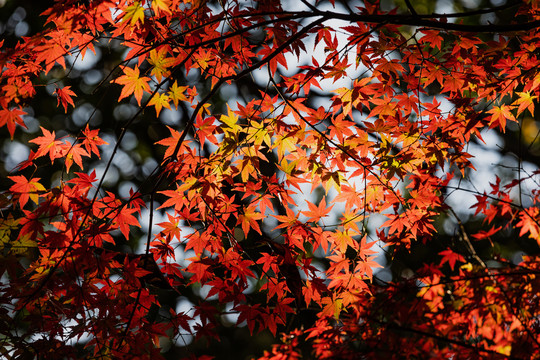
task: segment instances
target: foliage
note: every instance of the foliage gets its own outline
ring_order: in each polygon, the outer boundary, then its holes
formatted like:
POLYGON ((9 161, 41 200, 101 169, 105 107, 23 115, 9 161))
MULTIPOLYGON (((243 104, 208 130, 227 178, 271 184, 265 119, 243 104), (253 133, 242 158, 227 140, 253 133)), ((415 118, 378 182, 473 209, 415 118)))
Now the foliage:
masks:
MULTIPOLYGON (((264 359, 299 358, 539 358, 540 193, 537 160, 536 106, 540 92, 540 6, 536 0, 512 1, 499 6, 443 15, 414 8, 408 1, 390 11, 371 0, 354 7, 334 1, 301 2, 301 7, 276 1, 70 0, 56 2, 43 12, 45 23, 34 35, 0 41, 0 125, 5 136, 32 149, 2 182, 0 232, 2 286, 0 293, 0 352, 9 358, 158 358, 190 336, 204 340, 219 339, 228 327, 247 328, 252 335, 262 332, 276 337, 275 344, 257 355, 264 359), (497 131, 518 160, 510 167, 491 171, 488 188, 481 188, 471 150, 497 131), (129 192, 107 177, 127 159, 129 134, 155 143, 132 151, 143 171, 130 179, 129 192), (99 78, 84 84, 79 75, 92 53, 103 55, 85 76, 99 78), (378 247, 387 254, 386 279, 376 275, 378 247), (469 19, 487 13, 501 20, 489 25, 469 19), (98 115, 117 123, 94 126, 98 115), (472 212, 459 204, 473 196, 472 212), (113 112, 125 111, 122 119, 106 117, 113 112), (81 123, 79 109, 91 108, 81 123), (178 301, 191 304, 191 309, 176 306, 178 301), (57 125, 67 115, 70 126, 57 125), (167 115, 180 118, 167 124, 167 115)), ((185 355, 203 356, 203 350, 186 348, 185 355)))

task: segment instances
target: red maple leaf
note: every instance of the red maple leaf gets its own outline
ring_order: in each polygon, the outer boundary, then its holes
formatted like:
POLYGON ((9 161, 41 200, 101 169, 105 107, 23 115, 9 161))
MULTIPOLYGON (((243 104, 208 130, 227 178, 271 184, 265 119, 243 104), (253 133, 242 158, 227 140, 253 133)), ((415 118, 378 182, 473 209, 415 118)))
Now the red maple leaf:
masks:
POLYGON ((75 105, 72 96, 76 96, 76 95, 71 89, 70 91, 70 86, 66 86, 62 88, 57 88, 54 93, 57 94, 58 98, 58 105, 62 104, 64 108, 66 113, 67 113, 68 104, 74 107, 75 105))
POLYGON ((84 137, 82 143, 86 150, 89 154, 94 153, 100 158, 100 153, 98 147, 96 146, 107 145, 109 144, 98 136, 99 133, 99 129, 90 130, 88 124, 83 132, 84 137))
POLYGON ((29 199, 33 201, 37 205, 39 201, 39 193, 45 191, 44 186, 39 183, 40 178, 31 178, 29 181, 26 177, 19 175, 16 176, 9 176, 8 178, 15 182, 15 184, 11 186, 9 190, 18 196, 19 205, 22 209, 25 206, 29 199))
POLYGON ((75 173, 76 177, 68 181, 68 183, 73 183, 83 194, 87 194, 89 190, 93 186, 92 183, 97 181, 95 170, 94 170, 89 174, 78 172, 75 173))
POLYGON ((46 155, 48 153, 52 163, 56 158, 62 157, 61 149, 58 147, 63 143, 60 141, 55 139, 55 131, 49 132, 46 128, 41 127, 43 135, 29 141, 33 143, 40 145, 35 155, 36 158, 46 155))
POLYGON ((129 240, 129 226, 131 225, 141 227, 137 219, 132 214, 138 211, 137 209, 133 209, 123 206, 118 212, 114 218, 114 223, 118 225, 121 231, 125 238, 129 240))
POLYGON ((442 265, 447 262, 452 270, 454 270, 454 269, 456 262, 465 262, 465 258, 461 255, 455 252, 452 249, 448 248, 445 250, 438 253, 443 257, 440 264, 442 265))
POLYGON ((21 116, 27 114, 19 108, 6 109, 4 108, 0 110, 0 127, 6 125, 10 134, 12 140, 15 130, 16 124, 23 126, 25 128, 27 128, 21 116))

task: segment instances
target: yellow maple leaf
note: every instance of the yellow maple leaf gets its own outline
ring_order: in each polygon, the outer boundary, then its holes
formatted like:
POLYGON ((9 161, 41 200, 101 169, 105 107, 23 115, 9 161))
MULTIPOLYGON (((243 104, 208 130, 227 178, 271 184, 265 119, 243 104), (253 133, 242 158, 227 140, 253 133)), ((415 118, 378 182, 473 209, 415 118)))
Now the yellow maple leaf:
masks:
POLYGON ((322 316, 334 317, 334 319, 338 320, 343 309, 343 300, 334 294, 332 297, 325 297, 322 299, 322 303, 324 306, 323 310, 321 313, 322 316))
POLYGON ((8 243, 10 240, 10 238, 12 230, 16 230, 18 227, 20 220, 21 219, 14 219, 12 214, 9 214, 7 219, 0 219, 0 250, 3 248, 4 244, 8 243))
POLYGON ((222 115, 219 120, 221 122, 226 126, 222 126, 222 129, 227 132, 235 133, 239 132, 241 128, 240 127, 237 123, 238 121, 238 116, 232 111, 228 105, 227 104, 228 114, 226 115, 222 115))
POLYGON ((268 147, 272 147, 272 143, 270 134, 268 130, 269 128, 262 122, 252 121, 249 128, 247 130, 247 138, 255 144, 253 145, 262 145, 263 141, 268 147))
POLYGON ((188 100, 184 93, 187 88, 187 86, 178 86, 176 81, 173 84, 169 89, 169 93, 168 94, 170 98, 173 102, 176 108, 178 108, 178 102, 181 101, 186 101, 188 100))
POLYGON ((137 1, 130 6, 126 8, 124 16, 122 19, 122 22, 126 22, 129 21, 132 26, 136 25, 139 20, 142 23, 144 23, 144 7, 139 3, 141 2, 137 1))
POLYGON ((156 110, 157 115, 158 117, 160 112, 163 107, 170 109, 171 109, 169 102, 169 96, 166 94, 155 94, 149 102, 148 105, 154 105, 156 110))
POLYGON ((18 254, 20 255, 26 253, 29 249, 37 247, 37 243, 31 239, 29 234, 25 234, 17 239, 14 243, 13 241, 10 251, 10 253, 14 254, 18 254))
POLYGON ((286 134, 286 135, 282 136, 278 136, 272 148, 276 148, 278 153, 278 157, 282 160, 286 153, 293 153, 296 149, 297 144, 299 139, 292 136, 286 134))
POLYGON ((343 109, 343 113, 346 115, 352 115, 352 90, 351 90, 347 88, 339 88, 333 91, 339 95, 339 97, 338 97, 342 104, 343 109))
POLYGON ((150 51, 148 61, 153 67, 150 73, 156 77, 157 81, 161 81, 163 76, 168 76, 169 74, 168 68, 174 65, 175 59, 171 57, 166 57, 167 53, 166 47, 162 47, 158 50, 154 49, 150 51))

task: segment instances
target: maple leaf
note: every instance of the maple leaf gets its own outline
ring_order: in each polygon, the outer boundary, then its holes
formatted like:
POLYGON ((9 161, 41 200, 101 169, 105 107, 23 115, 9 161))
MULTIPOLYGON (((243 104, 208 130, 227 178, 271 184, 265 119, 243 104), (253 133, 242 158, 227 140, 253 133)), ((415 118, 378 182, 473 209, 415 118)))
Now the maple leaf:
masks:
POLYGON ((174 129, 170 127, 168 127, 170 132, 171 132, 171 137, 166 138, 160 141, 156 142, 156 144, 162 145, 167 147, 164 157, 167 158, 170 156, 172 156, 175 149, 177 145, 181 135, 179 132, 174 129))
POLYGON ((141 227, 137 219, 132 214, 138 211, 136 209, 132 209, 124 206, 117 212, 114 218, 114 223, 120 227, 121 232, 128 241, 129 239, 129 226, 132 225, 137 227, 141 227))
POLYGON ((156 114, 158 117, 160 112, 163 107, 170 109, 169 98, 167 94, 163 94, 156 93, 150 100, 147 105, 154 105, 156 110, 156 114))
POLYGON ((171 0, 152 0, 152 7, 156 14, 159 14, 161 10, 162 11, 168 14, 171 14, 171 10, 169 9, 171 5, 171 0))
POLYGON ((212 275, 207 271, 210 265, 203 263, 196 258, 195 257, 187 260, 196 260, 191 262, 185 271, 193 274, 190 279, 191 284, 199 282, 201 284, 206 282, 206 280, 212 275))
POLYGON ((84 138, 82 143, 86 150, 89 154, 94 153, 100 158, 100 153, 98 147, 96 146, 107 145, 109 144, 98 136, 99 132, 99 129, 90 130, 88 124, 83 132, 84 138))
POLYGON ((525 209, 521 212, 520 217, 520 221, 515 225, 519 228, 521 228, 519 236, 522 236, 529 232, 529 237, 536 240, 540 245, 540 227, 537 220, 539 213, 540 215, 540 210, 537 208, 531 208, 529 209, 525 209))
POLYGON ((358 244, 357 241, 352 238, 348 231, 343 232, 339 231, 338 231, 336 235, 334 237, 335 241, 334 244, 335 248, 338 252, 345 253, 345 252, 349 246, 354 249, 358 248, 358 244))
POLYGON ((321 302, 324 307, 322 313, 321 311, 321 316, 326 317, 332 317, 335 319, 339 319, 340 314, 343 309, 343 300, 334 295, 331 297, 326 297, 322 298, 321 302))
POLYGON ((9 109, 2 108, 0 111, 0 127, 6 125, 10 134, 12 141, 14 135, 15 129, 17 124, 27 128, 23 120, 22 119, 22 115, 28 114, 19 108, 15 108, 9 109))
POLYGON ((497 126, 504 132, 506 128, 506 120, 516 121, 515 117, 511 112, 509 106, 505 105, 495 106, 491 109, 486 112, 492 114, 490 121, 490 128, 497 126))
POLYGON ((310 211, 301 211, 302 214, 308 217, 307 222, 317 222, 321 219, 328 215, 332 209, 334 205, 327 207, 326 201, 324 197, 323 197, 320 202, 318 206, 308 201, 306 201, 310 211))
POLYGON ((14 176, 8 176, 9 179, 16 183, 11 186, 9 190, 18 196, 19 205, 21 209, 25 206, 29 199, 33 201, 35 204, 39 204, 39 197, 40 193, 45 191, 44 186, 39 183, 40 178, 32 178, 29 180, 25 177, 21 175, 14 176))
POLYGON ((433 30, 422 29, 421 32, 426 34, 419 39, 419 43, 423 44, 427 44, 432 47, 440 50, 441 48, 443 38, 440 35, 439 31, 433 30))
POLYGON ((262 269, 263 273, 268 274, 269 270, 272 269, 274 273, 277 272, 277 264, 275 256, 269 253, 263 252, 260 258, 255 262, 258 264, 262 264, 262 269))
POLYGON ((48 152, 51 162, 51 163, 57 158, 63 157, 61 149, 59 146, 62 145, 62 141, 56 140, 54 131, 50 132, 41 126, 41 128, 43 135, 29 141, 40 146, 35 154, 35 158, 46 155, 48 152))
POLYGON ((461 79, 459 75, 454 73, 454 74, 447 75, 444 79, 444 83, 443 87, 441 91, 442 93, 446 92, 457 93, 462 93, 465 82, 463 79, 461 79))
POLYGON ((306 307, 310 305, 312 301, 319 303, 321 299, 321 294, 324 292, 325 286, 321 283, 320 279, 316 279, 312 281, 305 281, 306 286, 304 286, 302 290, 305 300, 306 307))
POLYGON ((206 236, 205 234, 200 234, 196 232, 186 236, 186 240, 185 251, 192 249, 195 251, 195 254, 202 254, 209 242, 209 240, 206 236))
POLYGON ((5 245, 11 241, 11 233, 18 228, 21 219, 14 219, 13 214, 9 214, 7 219, 0 219, 0 251, 2 251, 5 245))
MULTIPOLYGON (((21 134, 16 141, 38 146, 16 170, 30 173, 10 177, 15 184, 0 195, 0 275, 4 273, 0 301, 0 321, 11 326, 5 332, 14 335, 20 322, 36 353, 71 357, 74 345, 81 358, 161 357, 160 338, 177 335, 180 328, 199 337, 216 337, 224 331, 222 316, 237 315, 237 326, 283 333, 282 341, 263 354, 262 359, 299 358, 305 348, 313 358, 330 359, 395 354, 404 358, 422 358, 422 353, 442 357, 538 357, 538 346, 525 335, 540 313, 535 300, 534 270, 539 268, 537 255, 524 256, 519 268, 490 251, 481 251, 485 261, 497 260, 495 269, 465 263, 453 241, 442 253, 436 246, 452 193, 477 200, 464 225, 475 239, 489 239, 497 247, 500 230, 540 242, 538 171, 504 171, 488 195, 468 177, 471 186, 449 181, 458 169, 463 178, 474 169, 467 151, 485 126, 502 129, 521 116, 530 152, 534 156, 536 127, 533 114, 540 92, 536 1, 522 1, 510 10, 519 20, 502 19, 496 24, 449 21, 460 14, 425 17, 408 4, 409 15, 386 9, 377 1, 357 2, 357 19, 341 27, 329 25, 344 14, 330 11, 287 12, 280 1, 251 0, 248 7, 229 2, 165 0, 69 1, 46 5, 43 31, 11 41, 0 41, 0 126, 6 126, 12 138, 26 108, 31 106, 32 123, 47 121, 64 137, 57 140, 53 131, 21 134), (140 107, 155 107, 142 118, 132 117, 119 124, 100 123, 111 136, 132 132, 141 146, 131 155, 136 170, 127 179, 144 190, 144 196, 131 190, 126 202, 102 187, 124 191, 126 183, 96 184, 96 172, 67 175, 61 172, 99 152, 106 143, 88 126, 77 136, 80 116, 59 125, 41 105, 45 91, 34 91, 47 78, 66 82, 66 55, 80 56, 99 43, 123 60, 122 74, 110 74, 117 67, 108 61, 88 62, 91 71, 122 86, 115 99, 105 99, 100 111, 114 110, 116 118, 132 107, 109 102, 134 97, 140 107), (136 245, 131 226, 140 226, 141 209, 150 200, 168 215, 143 256, 122 253, 114 238, 116 230, 136 245), (413 277, 393 272, 389 283, 370 281, 377 266, 375 244, 384 244, 389 269, 411 256, 425 263, 413 266, 413 277), (163 296, 143 278, 164 273, 190 311, 162 316, 174 303, 159 304, 163 296), (295 190, 306 184, 326 191, 320 203, 295 206, 295 190), (166 136, 160 129, 160 111, 173 105, 186 117, 166 136), (69 330, 70 344, 60 341, 65 321, 77 314, 99 314, 99 321, 84 315, 69 330), (276 226, 272 234, 284 243, 260 247, 263 225, 276 226), (262 68, 268 70, 269 86, 260 90, 250 75, 262 68), (321 107, 319 90, 332 92, 330 105, 321 107), (318 55, 305 50, 311 36, 321 48, 318 55), (173 261, 177 247, 197 255, 173 261), (35 158, 48 156, 53 166, 44 169, 35 158), (387 331, 406 332, 411 346, 387 331), (326 217, 339 219, 335 225, 318 224, 326 217), (20 300, 14 323, 12 297, 20 300), (59 184, 48 192, 36 176, 42 176, 43 184, 59 184), (334 193, 338 192, 328 209, 326 199, 334 193), (476 32, 501 35, 476 37, 476 32), (165 148, 153 149, 149 139, 165 148), (76 343, 89 337, 87 347, 76 343), (480 231, 482 221, 492 227, 480 231), (372 350, 382 340, 385 348, 372 350), (180 224, 191 229, 181 234, 180 224), (327 88, 338 81, 340 89, 327 88)), ((85 107, 104 86, 85 86, 76 105, 70 86, 57 89, 58 108, 85 107)), ((120 142, 94 167, 112 170, 130 150, 120 142)), ((505 149, 515 152, 519 168, 539 160, 512 150, 512 136, 505 135, 505 149)), ((3 342, 23 355, 12 335, 3 342)), ((314 5, 324 9, 336 1, 316 0, 314 5)), ((513 247, 529 252, 523 238, 513 247)))
POLYGON ((516 101, 516 104, 520 105, 519 106, 517 111, 518 117, 526 108, 530 113, 532 115, 534 115, 534 100, 538 98, 538 96, 533 96, 528 92, 518 92, 519 97, 516 101))
POLYGON ((76 95, 71 89, 70 91, 71 86, 66 86, 62 88, 57 87, 54 93, 57 94, 58 98, 58 105, 62 104, 67 114, 68 104, 74 107, 75 107, 74 100, 73 102, 72 96, 76 96, 76 95))
POLYGON ((428 67, 428 74, 424 83, 424 86, 431 85, 429 84, 433 83, 436 79, 439 84, 443 85, 445 80, 444 81, 445 74, 446 76, 444 69, 440 66, 436 65, 438 66, 432 66, 428 67))
POLYGON ((276 226, 275 229, 284 228, 288 228, 288 227, 296 225, 298 221, 298 216, 300 216, 293 211, 293 210, 288 207, 285 207, 286 215, 271 215, 271 216, 276 218, 281 224, 276 226))
POLYGON ((66 168, 66 172, 69 173, 70 168, 74 161, 81 169, 83 169, 82 158, 82 156, 90 157, 90 154, 85 150, 81 144, 74 144, 69 150, 66 156, 65 164, 66 168))
POLYGON ((122 18, 122 22, 127 22, 129 21, 131 26, 138 25, 137 23, 139 22, 144 23, 144 19, 145 17, 144 12, 144 8, 139 1, 135 1, 134 3, 125 9, 125 12, 122 18))
POLYGON ((175 108, 178 108, 178 102, 181 101, 186 101, 188 100, 184 93, 188 87, 186 86, 179 86, 178 87, 176 79, 173 84, 169 89, 169 93, 168 94, 170 98, 173 102, 175 106, 175 108))
POLYGON ((250 229, 254 230, 261 235, 262 235, 259 225, 257 221, 263 219, 264 215, 256 211, 255 206, 251 205, 244 209, 243 214, 239 215, 238 218, 237 225, 241 224, 243 232, 247 236, 250 229))
POLYGON ((447 262, 452 270, 454 270, 455 264, 457 262, 465 262, 465 258, 461 255, 455 252, 452 249, 448 248, 445 250, 438 253, 442 256, 441 265, 442 265, 447 262))
POLYGON ((87 194, 89 190, 93 187, 92 183, 97 181, 95 170, 94 170, 89 174, 77 172, 75 173, 76 177, 68 181, 68 183, 72 183, 76 185, 76 187, 80 189, 80 190, 83 194, 87 194))
POLYGON ((198 66, 199 67, 203 70, 205 70, 210 66, 210 62, 214 61, 213 60, 212 52, 208 51, 201 51, 196 54, 194 54, 194 57, 198 66))
POLYGON ((333 200, 333 202, 341 202, 345 201, 345 206, 346 212, 350 210, 355 206, 359 208, 362 206, 362 199, 358 194, 355 188, 347 185, 343 185, 340 192, 336 196, 333 200))
POLYGON ((65 31, 59 30, 54 30, 47 34, 47 38, 51 39, 48 41, 41 41, 40 44, 35 47, 36 59, 38 63, 45 62, 45 73, 49 73, 55 64, 56 63, 60 64, 65 70, 66 66, 64 57, 69 54, 68 48, 71 48, 71 42, 65 31))
POLYGON ((494 235, 502 229, 502 227, 501 226, 497 227, 493 226, 489 231, 480 231, 475 234, 471 234, 473 235, 471 236, 477 240, 481 240, 484 239, 489 238, 494 235))
POLYGON ((223 123, 223 127, 222 125, 223 130, 232 134, 236 134, 241 131, 241 127, 238 124, 238 117, 235 113, 235 112, 231 110, 231 108, 227 105, 228 114, 226 115, 222 115, 219 119, 219 121, 223 123))
POLYGON ((144 91, 150 92, 150 87, 148 83, 151 79, 147 77, 140 77, 140 73, 137 65, 133 69, 124 65, 123 70, 125 75, 123 75, 113 81, 113 82, 124 86, 122 89, 121 94, 118 100, 120 100, 133 94, 134 94, 137 101, 140 106, 141 101, 144 91))
POLYGON ((211 117, 203 118, 198 116, 194 125, 198 129, 196 133, 199 139, 200 144, 204 144, 205 140, 209 140, 212 144, 217 145, 219 140, 215 137, 216 131, 215 131, 217 127, 214 123, 216 118, 211 117))
POLYGON ((180 219, 168 213, 167 212, 167 216, 169 221, 165 222, 159 223, 156 225, 163 227, 163 228, 162 232, 166 234, 179 240, 180 240, 180 219))
MULTIPOLYGON (((160 82, 164 76, 169 76, 168 68, 174 65, 176 61, 173 57, 166 57, 168 50, 166 47, 162 47, 158 50, 154 49, 150 51, 149 56, 148 63, 153 66, 151 74, 155 76, 157 81, 160 82)), ((152 1, 152 5, 154 5, 156 1, 152 1)))
POLYGON ((378 63, 377 70, 386 74, 393 74, 398 77, 399 73, 404 72, 404 68, 403 67, 398 60, 394 59, 393 59, 389 61, 384 58, 378 61, 378 63))
POLYGON ((25 234, 21 236, 20 236, 13 242, 12 242, 9 250, 10 254, 20 255, 23 254, 27 253, 29 250, 37 247, 37 242, 31 239, 31 238, 30 234, 25 234))

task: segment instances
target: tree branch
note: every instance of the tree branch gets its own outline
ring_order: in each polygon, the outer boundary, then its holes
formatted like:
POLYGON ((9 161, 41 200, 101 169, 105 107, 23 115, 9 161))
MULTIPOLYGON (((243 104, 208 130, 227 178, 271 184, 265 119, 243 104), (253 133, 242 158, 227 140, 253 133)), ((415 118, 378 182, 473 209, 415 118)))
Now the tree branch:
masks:
MULTIPOLYGON (((540 28, 540 20, 523 23, 507 24, 497 24, 475 25, 448 23, 431 19, 437 15, 419 16, 410 15, 374 14, 345 14, 336 12, 328 11, 313 10, 314 13, 306 12, 305 16, 321 15, 325 20, 336 19, 352 22, 374 23, 377 24, 385 23, 395 25, 406 25, 453 31, 481 33, 500 33, 526 31, 534 29, 540 28)), ((436 17, 444 18, 453 17, 450 15, 446 16, 440 15, 436 17)))

